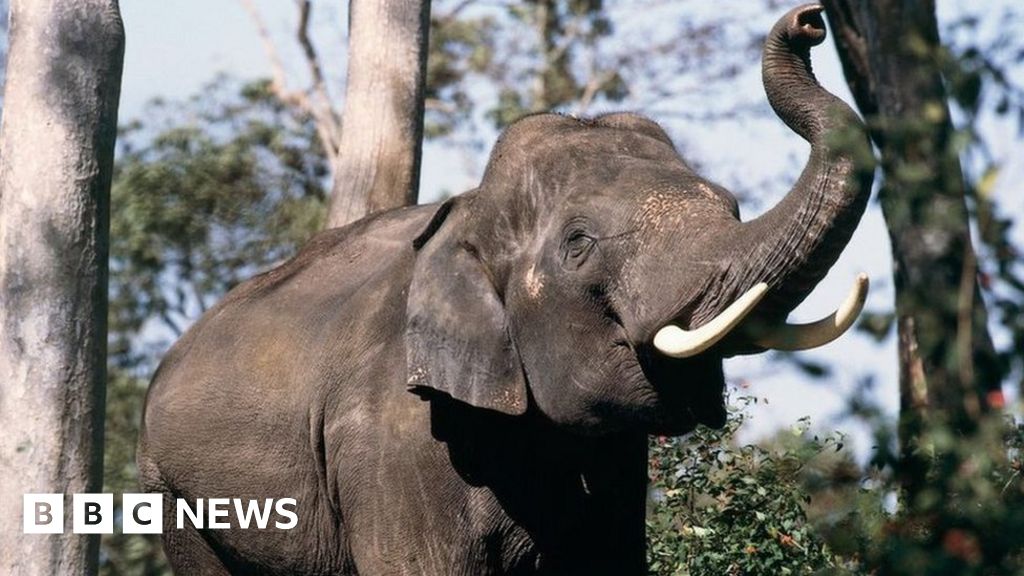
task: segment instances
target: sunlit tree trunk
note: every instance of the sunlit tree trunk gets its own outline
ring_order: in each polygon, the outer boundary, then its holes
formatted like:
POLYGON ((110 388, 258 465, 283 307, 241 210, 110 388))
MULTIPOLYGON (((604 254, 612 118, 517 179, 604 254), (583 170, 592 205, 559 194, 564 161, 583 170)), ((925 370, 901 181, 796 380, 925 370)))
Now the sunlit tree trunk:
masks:
POLYGON ((946 92, 937 63, 941 48, 933 1, 890 0, 824 0, 846 77, 860 110, 872 128, 872 137, 881 152, 884 179, 879 197, 890 235, 894 259, 901 401, 901 479, 911 496, 921 488, 928 465, 919 448, 920 435, 928 422, 948 424, 960 432, 970 430, 991 397, 997 399, 1002 374, 987 327, 987 316, 976 278, 976 260, 969 232, 969 215, 965 200, 964 178, 956 149, 951 140, 954 133, 946 92))
POLYGON ((328 221, 328 227, 341 226, 373 212, 417 203, 423 128, 424 90, 430 7, 429 0, 350 0, 348 72, 340 142, 328 221))
POLYGON ((0 430, 0 573, 13 575, 94 574, 97 566, 98 537, 71 534, 71 497, 65 499, 66 518, 63 535, 22 534, 22 495, 26 493, 58 493, 97 492, 101 490, 106 336, 109 199, 124 46, 124 35, 117 0, 13 0, 11 9, 10 45, 0 141, 0 430))

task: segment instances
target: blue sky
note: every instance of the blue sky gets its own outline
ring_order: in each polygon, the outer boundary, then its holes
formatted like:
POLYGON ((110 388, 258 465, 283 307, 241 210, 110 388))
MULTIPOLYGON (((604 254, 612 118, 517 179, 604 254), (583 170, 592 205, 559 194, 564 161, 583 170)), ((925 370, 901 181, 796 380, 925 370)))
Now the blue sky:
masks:
MULTIPOLYGON (((239 78, 256 78, 270 75, 264 50, 246 13, 236 0, 177 0, 171 3, 148 0, 122 0, 121 7, 126 27, 127 45, 120 117, 125 121, 141 114, 145 103, 152 98, 181 99, 193 94, 217 73, 226 71, 239 78)), ((877 398, 894 414, 898 403, 895 348, 892 339, 880 345, 858 335, 848 335, 826 347, 803 355, 836 367, 833 379, 812 382, 772 364, 765 356, 730 360, 726 370, 732 378, 750 378, 749 393, 770 398, 770 404, 756 408, 749 436, 792 424, 799 418, 810 414, 816 424, 824 425, 845 406, 844 400, 860 378, 870 373, 878 376, 877 398)), ((671 125, 672 136, 684 141, 686 149, 697 153, 708 177, 725 182, 753 174, 770 177, 795 158, 805 159, 808 146, 773 118, 726 130, 695 124, 671 125)), ((826 315, 842 300, 858 271, 866 271, 873 282, 868 309, 889 310, 893 299, 888 239, 877 203, 873 203, 845 253, 816 291, 793 314, 790 320, 807 321, 826 315)), ((433 190, 467 190, 475 182, 463 156, 436 145, 428 145, 425 151, 422 189, 428 201, 433 190)), ((335 95, 342 94, 344 50, 344 3, 333 2, 312 32, 329 66, 328 75, 335 95)), ((997 154, 1007 159, 998 192, 1009 201, 1013 182, 1021 181, 1020 158, 1024 158, 1024 148, 1011 127, 990 124, 986 128, 997 154)), ((288 37, 294 18, 292 2, 259 1, 273 33, 285 39, 281 44, 286 64, 299 66, 288 37)), ((821 84, 851 102, 830 41, 814 51, 814 65, 821 84)), ((736 80, 737 91, 762 90, 755 75, 736 80)), ((832 425, 858 435, 858 450, 863 454, 868 442, 856 426, 849 423, 832 425)), ((940 17, 952 18, 965 3, 945 2, 940 6, 940 17)), ((766 190, 764 208, 785 190, 766 190)), ((1013 0, 1000 0, 992 5, 1006 5, 1013 0)), ((1018 193, 1012 207, 1021 207, 1018 193)), ((757 216, 750 210, 743 218, 757 216)), ((765 16, 769 26, 774 15, 765 16)))

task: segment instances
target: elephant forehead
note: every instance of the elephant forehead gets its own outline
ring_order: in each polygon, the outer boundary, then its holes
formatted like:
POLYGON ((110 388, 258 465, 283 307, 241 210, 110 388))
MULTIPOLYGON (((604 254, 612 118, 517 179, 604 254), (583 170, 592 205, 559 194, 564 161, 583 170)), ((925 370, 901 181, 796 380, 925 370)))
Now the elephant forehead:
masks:
POLYGON ((676 189, 665 189, 647 190, 641 193, 641 199, 633 217, 634 224, 642 229, 658 232, 676 230, 681 227, 699 222, 701 218, 714 212, 714 192, 710 186, 701 182, 696 182, 692 185, 695 189, 687 193, 676 189))

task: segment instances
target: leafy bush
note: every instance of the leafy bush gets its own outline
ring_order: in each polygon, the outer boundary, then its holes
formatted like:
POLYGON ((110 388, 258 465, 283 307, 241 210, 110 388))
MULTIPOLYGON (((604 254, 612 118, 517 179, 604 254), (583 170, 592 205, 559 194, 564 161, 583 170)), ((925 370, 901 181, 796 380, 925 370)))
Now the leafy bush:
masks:
POLYGON ((648 559, 650 572, 659 576, 758 574, 808 574, 836 566, 835 559, 808 519, 806 510, 810 497, 803 484, 803 473, 808 463, 826 452, 842 450, 841 437, 806 437, 807 421, 802 421, 798 430, 803 446, 798 450, 780 450, 751 445, 736 446, 735 435, 744 421, 744 412, 734 412, 722 430, 712 430, 702 427, 684 439, 655 438, 650 451, 651 505, 648 521, 648 559))
POLYGON ((898 491, 897 462, 876 457, 869 466, 861 468, 844 448, 841 434, 822 438, 811 433, 807 419, 759 445, 738 445, 736 435, 746 417, 742 409, 733 412, 723 430, 700 428, 684 439, 653 438, 650 451, 651 498, 648 519, 648 557, 650 573, 658 576, 796 574, 897 574, 910 576, 1024 574, 1024 483, 1021 478, 1024 426, 996 413, 985 419, 973 433, 954 435, 948 425, 935 424, 922 436, 917 450, 929 464, 928 487, 913 496, 898 491))
POLYGON ((969 575, 1024 574, 1024 484, 1021 480, 1021 450, 1024 446, 1024 427, 1007 417, 994 414, 982 420, 976 430, 965 434, 954 434, 949 426, 934 422, 922 435, 915 449, 929 465, 926 486, 911 497, 903 497, 900 511, 889 519, 878 532, 869 535, 874 546, 867 551, 870 564, 884 568, 886 574, 929 575, 969 575))

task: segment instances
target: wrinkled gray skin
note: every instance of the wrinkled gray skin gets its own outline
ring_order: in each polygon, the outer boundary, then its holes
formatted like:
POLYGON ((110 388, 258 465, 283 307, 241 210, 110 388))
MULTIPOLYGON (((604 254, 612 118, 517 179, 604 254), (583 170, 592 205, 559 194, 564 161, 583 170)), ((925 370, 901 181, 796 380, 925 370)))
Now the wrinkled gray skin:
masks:
MULTIPOLYGON (((739 331, 706 353, 682 361, 661 356, 650 345, 656 330, 671 320, 686 328, 702 325, 757 282, 767 282, 771 291, 754 312, 753 322, 778 322, 807 295, 837 258, 864 210, 871 178, 855 174, 850 153, 830 149, 830 132, 862 127, 850 109, 818 86, 809 70, 809 48, 825 37, 818 7, 803 7, 786 15, 768 37, 764 58, 765 86, 778 116, 813 145, 810 160, 795 188, 779 205, 753 222, 740 223, 735 198, 689 169, 659 126, 634 114, 614 114, 588 120, 541 114, 518 121, 498 141, 480 187, 445 203, 387 212, 317 236, 293 260, 238 287, 196 324, 166 355, 149 391, 137 456, 144 490, 189 499, 219 497, 298 498, 298 526, 293 530, 177 530, 169 507, 164 537, 169 560, 179 574, 643 574, 647 433, 685 434, 698 424, 724 424, 722 356, 757 351, 739 331)), ((867 140, 861 131, 851 147, 865 154, 867 140)))

